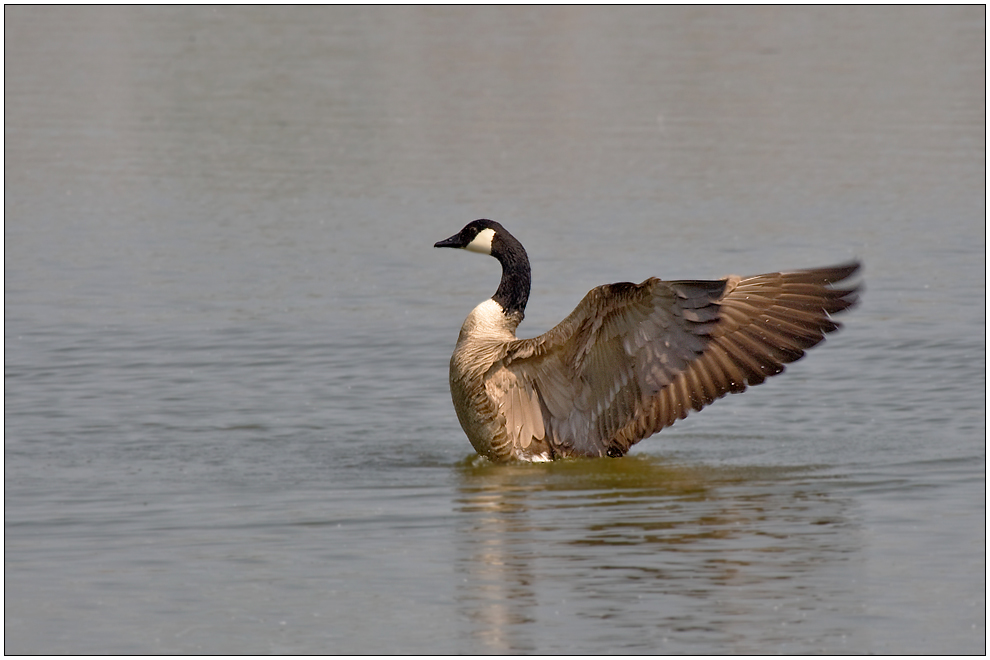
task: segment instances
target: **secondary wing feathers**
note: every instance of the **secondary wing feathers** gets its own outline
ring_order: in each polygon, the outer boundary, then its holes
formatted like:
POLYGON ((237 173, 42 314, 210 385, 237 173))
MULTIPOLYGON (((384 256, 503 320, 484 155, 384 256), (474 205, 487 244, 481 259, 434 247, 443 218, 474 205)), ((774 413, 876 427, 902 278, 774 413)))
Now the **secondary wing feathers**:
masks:
POLYGON ((794 361, 840 326, 828 317, 856 303, 856 288, 831 288, 855 273, 858 263, 835 267, 712 281, 662 281, 652 277, 640 284, 620 283, 594 288, 565 320, 540 337, 511 341, 486 376, 486 388, 501 405, 509 435, 517 446, 545 443, 550 455, 622 455, 634 444, 730 392, 740 392, 784 370, 784 364, 794 361))

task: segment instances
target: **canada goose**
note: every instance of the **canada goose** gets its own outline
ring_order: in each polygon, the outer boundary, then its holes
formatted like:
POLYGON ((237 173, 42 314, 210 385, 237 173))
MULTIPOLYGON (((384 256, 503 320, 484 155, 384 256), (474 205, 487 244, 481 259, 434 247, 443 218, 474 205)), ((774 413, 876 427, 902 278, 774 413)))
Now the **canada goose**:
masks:
POLYGON ((476 451, 494 461, 545 461, 563 457, 623 456, 632 445, 730 392, 740 392, 778 373, 840 326, 828 317, 855 304, 858 286, 842 289, 829 287, 848 278, 860 268, 858 263, 815 269, 704 281, 663 281, 653 277, 639 284, 625 282, 600 286, 590 291, 567 318, 539 337, 517 340, 515 330, 523 319, 531 284, 530 264, 524 247, 500 223, 481 218, 466 225, 458 234, 434 244, 492 255, 504 269, 496 294, 473 309, 463 323, 450 363, 450 389, 458 420, 476 451))

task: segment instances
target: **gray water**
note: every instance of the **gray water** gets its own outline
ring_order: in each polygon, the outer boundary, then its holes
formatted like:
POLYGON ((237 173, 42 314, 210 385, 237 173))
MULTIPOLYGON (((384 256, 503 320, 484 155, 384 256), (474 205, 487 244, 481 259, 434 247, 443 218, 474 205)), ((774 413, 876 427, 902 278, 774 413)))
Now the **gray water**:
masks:
POLYGON ((986 561, 985 8, 305 8, 5 8, 5 653, 985 653, 986 561), (765 385, 723 400, 636 446, 626 459, 494 466, 474 456, 448 402, 447 362, 463 316, 496 288, 500 269, 491 259, 431 247, 478 216, 500 220, 524 242, 534 263, 534 289, 522 335, 549 330, 595 285, 621 280, 707 278, 864 260, 865 295, 840 332, 765 385))

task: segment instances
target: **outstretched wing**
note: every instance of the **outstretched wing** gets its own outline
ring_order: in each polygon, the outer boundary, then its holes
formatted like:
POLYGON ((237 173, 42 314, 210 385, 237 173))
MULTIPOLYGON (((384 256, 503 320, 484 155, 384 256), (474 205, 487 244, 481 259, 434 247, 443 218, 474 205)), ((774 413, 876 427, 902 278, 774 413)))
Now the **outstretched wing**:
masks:
POLYGON ((797 360, 839 326, 829 316, 855 304, 857 289, 830 286, 850 277, 860 267, 856 263, 842 266, 713 281, 662 281, 652 277, 640 284, 620 283, 594 288, 565 320, 542 336, 511 342, 486 379, 486 387, 500 405, 510 439, 518 447, 547 443, 553 455, 623 455, 630 446, 730 392, 740 392, 784 370, 784 364, 797 360))

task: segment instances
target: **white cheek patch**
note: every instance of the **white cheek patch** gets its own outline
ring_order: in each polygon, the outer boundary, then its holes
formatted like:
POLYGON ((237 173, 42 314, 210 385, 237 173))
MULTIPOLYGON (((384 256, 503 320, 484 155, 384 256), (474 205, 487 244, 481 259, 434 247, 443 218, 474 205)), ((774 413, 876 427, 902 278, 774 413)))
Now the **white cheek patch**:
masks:
POLYGON ((477 234, 477 235, 465 248, 465 250, 491 255, 492 241, 495 234, 494 230, 490 228, 486 228, 477 234))

